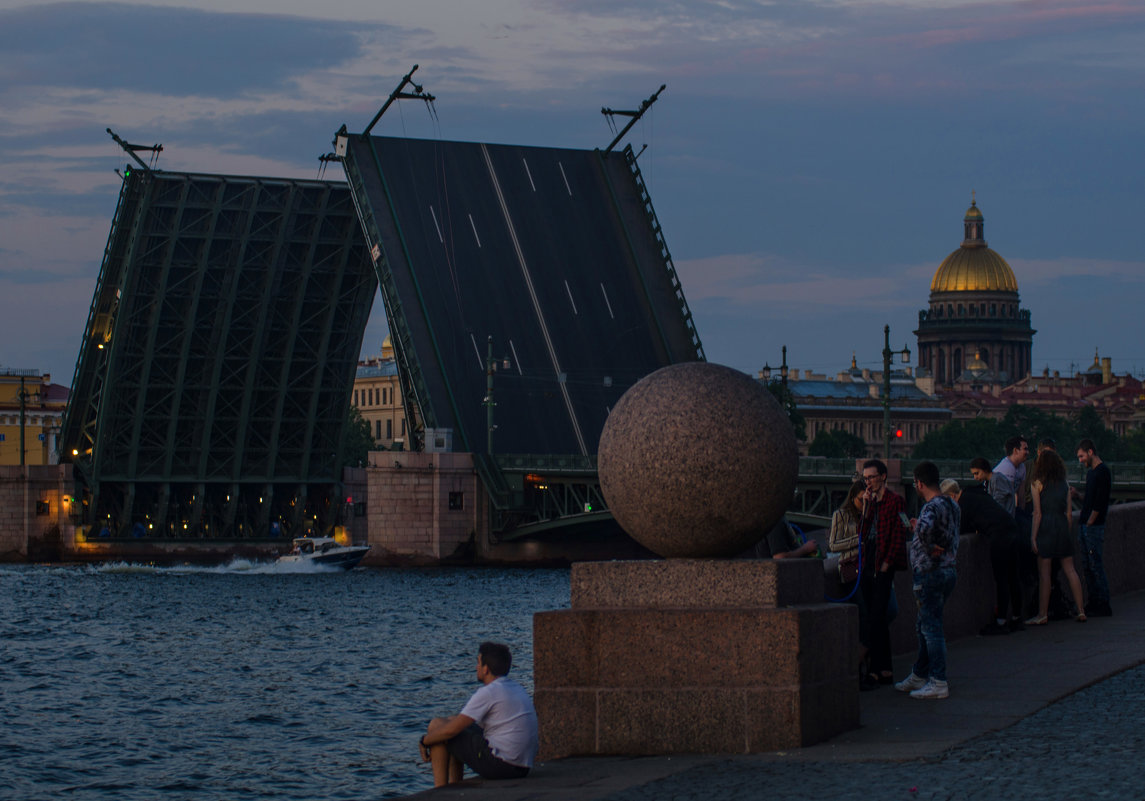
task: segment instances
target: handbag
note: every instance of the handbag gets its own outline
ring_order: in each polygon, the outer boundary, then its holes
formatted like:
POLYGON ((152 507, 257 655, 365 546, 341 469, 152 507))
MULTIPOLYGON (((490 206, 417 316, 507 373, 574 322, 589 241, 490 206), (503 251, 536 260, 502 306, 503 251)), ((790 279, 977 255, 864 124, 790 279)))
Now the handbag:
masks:
POLYGON ((838 564, 838 572, 840 580, 843 584, 850 584, 857 580, 859 575, 859 566, 858 555, 848 560, 840 560, 838 564))

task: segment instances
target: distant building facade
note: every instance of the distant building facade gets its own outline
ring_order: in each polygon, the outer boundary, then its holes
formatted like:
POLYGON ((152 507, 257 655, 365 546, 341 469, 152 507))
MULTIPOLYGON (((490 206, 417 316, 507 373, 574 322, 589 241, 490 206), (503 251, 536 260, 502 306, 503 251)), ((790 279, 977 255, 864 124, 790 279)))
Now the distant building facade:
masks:
POLYGON ((404 449, 406 441, 406 420, 397 369, 390 337, 387 336, 383 342, 381 355, 359 362, 351 399, 353 404, 370 426, 370 430, 378 449, 404 449))
MULTIPOLYGON (((862 438, 866 444, 866 456, 883 457, 884 439, 883 372, 857 368, 853 359, 851 369, 832 376, 791 370, 787 385, 806 424, 806 441, 799 443, 801 456, 809 455, 809 447, 820 432, 840 430, 862 438)), ((942 399, 921 389, 908 369, 892 370, 890 388, 891 458, 908 458, 914 448, 926 434, 948 423, 953 415, 942 399)))
POLYGON ((63 413, 70 393, 67 387, 52 383, 50 374, 41 374, 39 370, 27 369, 0 368, 0 465, 39 465, 58 464, 58 438, 63 413), (21 441, 23 441, 23 459, 21 459, 21 441))
POLYGON ((964 218, 964 239, 960 247, 942 262, 932 280, 928 309, 919 312, 919 326, 915 332, 918 343, 918 376, 932 378, 937 389, 954 386, 972 362, 991 372, 1003 383, 1013 383, 1030 375, 1033 334, 1029 309, 1021 309, 1016 277, 1005 259, 989 247, 984 237, 984 217, 973 200, 964 218))
POLYGON ((1014 383, 1006 383, 995 374, 973 363, 954 385, 941 390, 941 397, 949 405, 955 421, 982 417, 1001 419, 1013 405, 1019 404, 1062 416, 1072 416, 1086 406, 1092 406, 1109 429, 1120 437, 1145 424, 1145 383, 1131 375, 1117 375, 1113 372, 1112 359, 1095 354, 1093 364, 1086 370, 1071 376, 1062 376, 1057 370, 1052 373, 1047 369, 1039 376, 1028 376, 1014 383))

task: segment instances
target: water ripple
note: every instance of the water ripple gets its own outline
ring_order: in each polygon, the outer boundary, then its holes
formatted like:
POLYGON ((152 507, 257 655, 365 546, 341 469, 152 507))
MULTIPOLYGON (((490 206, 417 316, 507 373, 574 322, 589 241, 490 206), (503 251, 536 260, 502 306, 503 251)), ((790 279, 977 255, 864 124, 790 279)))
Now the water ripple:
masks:
POLYGON ((272 565, 238 560, 221 567, 162 567, 125 563, 90 566, 0 566, 0 688, 0 753, 5 754, 0 799, 74 798, 89 801, 358 798, 401 796, 430 786, 429 770, 416 762, 416 740, 430 716, 457 711, 474 688, 475 644, 486 638, 508 642, 515 650, 514 678, 532 688, 532 613, 568 606, 568 571, 481 570, 283 571, 272 565))

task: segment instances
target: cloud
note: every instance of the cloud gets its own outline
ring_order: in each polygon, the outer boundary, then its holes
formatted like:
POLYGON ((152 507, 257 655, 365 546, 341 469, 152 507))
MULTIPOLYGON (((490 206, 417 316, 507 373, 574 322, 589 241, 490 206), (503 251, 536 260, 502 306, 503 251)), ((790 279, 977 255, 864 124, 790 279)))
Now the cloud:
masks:
POLYGON ((1054 259, 1009 259, 1008 261, 1018 277, 1020 290, 1027 288, 1058 284, 1064 279, 1099 279, 1103 282, 1138 284, 1145 282, 1145 262, 1124 261, 1094 258, 1067 257, 1054 259))
MULTIPOLYGON (((324 5, 302 0, 148 0, 148 4, 73 3, 44 6, 0 0, 0 49, 0 290, 31 287, 43 301, 52 285, 23 283, 42 275, 89 276, 86 294, 58 318, 78 343, 119 188, 113 169, 128 160, 103 132, 108 125, 130 142, 163 142, 162 169, 312 178, 338 124, 361 129, 413 62, 426 89, 438 96, 436 121, 419 104, 401 103, 378 124, 380 134, 583 147, 610 140, 599 107, 634 108, 664 81, 669 90, 628 139, 651 145, 640 161, 711 359, 776 362, 770 343, 788 342, 804 361, 849 361, 855 330, 870 334, 876 359, 884 322, 896 336, 914 325, 936 267, 961 239, 961 216, 972 189, 977 189, 999 249, 1011 262, 1046 343, 1050 340, 1049 294, 1091 283, 1120 303, 1139 292, 1140 141, 1145 122, 1136 96, 1145 66, 1145 5, 1125 2, 910 0, 846 2, 567 0, 422 0, 412 3, 342 0, 324 5)), ((1067 342, 1083 324, 1054 312, 1054 327, 1067 342)), ((23 343, 23 321, 0 325, 0 340, 23 343)), ((1142 339, 1139 320, 1110 314, 1131 337, 1142 339)), ((364 349, 377 348, 378 304, 364 349)))
POLYGON ((844 274, 838 266, 832 270, 822 266, 797 263, 785 258, 757 253, 723 255, 677 261, 676 266, 689 301, 699 303, 717 302, 732 307, 768 308, 769 314, 787 317, 800 317, 811 311, 821 312, 826 308, 883 308, 894 309, 913 308, 918 301, 912 298, 904 299, 897 288, 903 285, 927 286, 934 269, 929 264, 887 269, 896 278, 889 282, 886 276, 868 273, 844 274))
POLYGON ((299 76, 315 70, 329 69, 358 54, 360 26, 348 23, 255 14, 217 14, 182 8, 167 8, 110 3, 53 3, 0 12, 0 84, 13 88, 66 87, 103 91, 110 87, 164 95, 233 98, 270 90, 284 90, 299 76))

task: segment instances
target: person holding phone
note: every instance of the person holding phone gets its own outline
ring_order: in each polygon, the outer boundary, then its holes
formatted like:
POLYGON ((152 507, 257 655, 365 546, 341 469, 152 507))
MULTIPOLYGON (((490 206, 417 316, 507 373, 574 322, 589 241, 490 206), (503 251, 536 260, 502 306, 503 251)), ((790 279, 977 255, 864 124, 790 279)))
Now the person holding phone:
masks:
POLYGON ((906 519, 904 499, 887 487, 887 465, 879 459, 872 459, 865 462, 862 469, 862 478, 866 484, 863 500, 862 525, 864 554, 874 557, 864 561, 860 588, 867 606, 870 631, 869 678, 882 684, 894 684, 891 648, 889 611, 894 590, 893 586, 895 571, 908 568, 906 544, 909 527, 902 522, 906 519))
POLYGON ((946 650, 943 616, 945 603, 955 587, 957 554, 961 524, 961 509, 952 498, 941 493, 939 471, 934 462, 922 462, 914 468, 915 487, 924 504, 913 524, 914 533, 909 546, 914 591, 917 605, 916 635, 918 640, 918 654, 910 675, 895 685, 896 689, 918 699, 946 699, 949 695, 946 668, 946 650))

